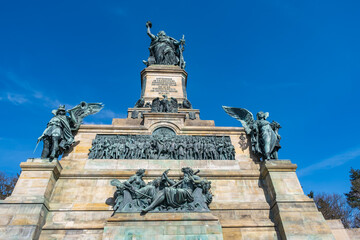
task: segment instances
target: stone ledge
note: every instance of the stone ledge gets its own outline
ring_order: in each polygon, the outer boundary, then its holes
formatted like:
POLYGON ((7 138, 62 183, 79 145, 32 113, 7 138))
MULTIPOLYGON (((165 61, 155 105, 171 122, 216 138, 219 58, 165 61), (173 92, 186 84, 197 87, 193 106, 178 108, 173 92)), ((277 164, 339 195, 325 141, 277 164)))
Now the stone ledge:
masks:
MULTIPOLYGON (((252 221, 242 221, 236 220, 238 221, 231 221, 221 222, 221 227, 224 228, 255 228, 253 229, 260 228, 274 228, 275 224, 269 221, 261 221, 256 223, 252 221)), ((46 230, 78 230, 93 229, 91 230, 100 229, 104 229, 104 227, 105 223, 101 224, 98 224, 91 223, 87 224, 79 224, 75 226, 70 226, 62 225, 54 226, 56 225, 46 226, 46 225, 41 229, 46 230)), ((216 220, 203 219, 201 220, 171 220, 167 219, 165 220, 149 220, 152 221, 156 221, 154 222, 163 221, 218 221, 216 220)), ((142 222, 140 221, 111 221, 108 218, 108 222, 142 222)), ((145 221, 150 221, 148 220, 142 220, 145 221)))
MULTIPOLYGON (((107 205, 104 203, 89 203, 83 202, 85 203, 49 203, 50 211, 68 212, 73 211, 108 211, 112 212, 111 206, 107 205)), ((223 210, 270 210, 270 207, 268 203, 242 202, 244 203, 232 202, 214 202, 210 204, 210 210, 213 212, 220 212, 223 210)))
POLYGON ((261 177, 263 178, 270 172, 296 172, 297 166, 296 164, 292 164, 290 160, 268 160, 270 161, 261 162, 260 167, 261 177))
POLYGON ((161 113, 155 112, 149 112, 147 113, 143 113, 144 119, 145 120, 147 118, 154 118, 163 120, 168 121, 170 119, 174 118, 185 119, 186 117, 186 113, 167 113, 159 112, 161 113))
MULTIPOLYGON (((179 106, 178 111, 178 113, 185 113, 192 112, 199 113, 200 111, 199 109, 189 108, 191 109, 187 108, 180 108, 179 106)), ((128 113, 129 111, 131 112, 135 110, 142 111, 148 111, 147 113, 151 113, 150 110, 151 111, 151 107, 143 107, 137 108, 133 107, 135 108, 128 108, 128 113)), ((154 113, 156 112, 151 112, 153 113, 154 113)))
POLYGON ((186 71, 178 66, 172 65, 167 65, 153 64, 155 65, 151 65, 145 68, 141 71, 141 76, 146 72, 159 72, 159 71, 167 73, 183 73, 187 78, 187 74, 188 75, 186 71))
POLYGON ((156 221, 218 221, 218 218, 213 215, 209 212, 210 213, 200 213, 197 212, 193 213, 147 213, 146 215, 142 216, 138 213, 117 213, 112 217, 111 217, 106 221, 111 222, 133 222, 156 221))
POLYGON ((62 225, 56 226, 43 226, 42 230, 103 230, 104 228, 105 223, 101 224, 96 224, 90 223, 88 224, 79 224, 76 226, 66 226, 62 225))
POLYGON ((21 197, 14 196, 10 196, 4 200, 0 200, 0 205, 3 204, 15 205, 28 204, 41 204, 45 206, 48 211, 50 209, 49 205, 49 201, 47 200, 43 197, 25 197, 21 196, 21 197))
POLYGON ((53 171, 55 179, 57 180, 59 177, 61 170, 62 172, 62 167, 59 161, 58 160, 54 160, 51 162, 47 159, 33 158, 31 158, 26 161, 28 162, 21 162, 20 165, 22 171, 53 171))
MULTIPOLYGON (((81 125, 77 133, 94 133, 103 134, 112 130, 115 134, 117 132, 115 131, 134 130, 141 130, 143 131, 148 129, 142 125, 138 126, 132 126, 134 125, 129 126, 111 125, 99 125, 91 124, 87 124, 85 125, 81 125)), ((115 118, 114 118, 115 120, 117 119, 115 118)), ((121 132, 122 133, 124 134, 125 133, 121 132)))
POLYGON ((143 119, 139 118, 138 119, 126 118, 113 118, 112 121, 112 125, 127 126, 142 126, 143 119))
POLYGON ((111 212, 113 211, 111 206, 110 206, 105 203, 89 203, 85 202, 83 203, 51 203, 49 204, 50 208, 50 211, 63 212, 68 212, 95 211, 107 211, 111 212))
MULTIPOLYGON (((99 171, 93 170, 94 171, 89 170, 83 171, 74 170, 70 170, 64 169, 61 174, 60 178, 115 178, 124 179, 134 175, 134 169, 124 170, 103 170, 99 171)), ((245 179, 258 179, 260 175, 257 171, 249 170, 240 171, 222 170, 202 170, 198 175, 201 177, 206 177, 210 179, 230 179, 234 180, 245 179)), ((161 176, 165 168, 157 170, 147 170, 145 179, 149 178, 153 178, 161 176)), ((183 175, 178 171, 175 173, 169 173, 168 176, 171 177, 179 177, 183 175)))
POLYGON ((271 220, 269 219, 267 220, 262 220, 255 222, 256 221, 238 220, 230 220, 220 221, 222 228, 265 228, 273 228, 275 227, 275 223, 271 222, 271 220))
POLYGON ((198 126, 215 127, 215 123, 214 120, 204 120, 196 119, 192 120, 190 119, 186 119, 185 122, 185 126, 198 126))
POLYGON ((241 203, 237 202, 212 202, 210 205, 210 209, 211 211, 224 210, 270 210, 270 206, 268 203, 264 202, 259 203, 253 202, 245 202, 241 203))
MULTIPOLYGON (((118 125, 98 125, 88 124, 86 125, 82 125, 78 131, 78 133, 86 133, 109 134, 121 134, 125 135, 128 134, 132 135, 137 134, 142 135, 147 134, 151 134, 148 128, 142 125, 135 126, 135 125, 124 126, 118 125), (138 133, 135 131, 141 131, 138 133)), ((180 131, 180 134, 201 135, 199 134, 210 135, 218 134, 233 135, 239 135, 245 132, 243 127, 227 127, 205 126, 183 126, 180 131)), ((198 120, 201 121, 211 121, 209 120, 198 120)), ((112 121, 116 121, 115 117, 112 121)), ((192 121, 197 121, 196 119, 192 121)))
POLYGON ((271 205, 271 209, 276 208, 280 211, 293 212, 318 212, 318 211, 315 204, 313 200, 308 197, 304 195, 302 196, 297 196, 299 197, 298 199, 294 198, 285 200, 277 200, 272 202, 271 205))

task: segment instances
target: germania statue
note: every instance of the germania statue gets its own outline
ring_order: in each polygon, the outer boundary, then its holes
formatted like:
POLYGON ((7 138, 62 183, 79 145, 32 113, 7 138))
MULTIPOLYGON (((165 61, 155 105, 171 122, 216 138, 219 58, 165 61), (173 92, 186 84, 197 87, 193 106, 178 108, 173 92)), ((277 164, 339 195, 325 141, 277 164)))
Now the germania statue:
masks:
POLYGON ((184 34, 183 38, 178 41, 171 37, 166 35, 165 31, 160 31, 156 36, 151 33, 150 29, 152 26, 152 24, 149 20, 146 24, 147 29, 147 33, 151 40, 151 43, 149 48, 150 54, 148 61, 142 61, 148 66, 155 64, 168 65, 175 65, 180 66, 183 70, 185 67, 185 62, 183 56, 184 47, 185 43, 184 34))
POLYGON ((38 139, 37 144, 42 140, 44 144, 42 153, 40 158, 48 158, 52 160, 59 157, 64 151, 69 149, 74 142, 74 137, 72 132, 78 130, 84 118, 89 115, 94 114, 98 112, 102 109, 104 105, 100 103, 92 103, 80 102, 82 103, 67 111, 66 112, 65 105, 62 105, 56 110, 51 111, 54 115, 47 125, 47 127, 42 134, 38 139), (65 114, 69 113, 69 115, 65 114))
POLYGON ((281 147, 279 143, 281 138, 277 131, 281 128, 280 124, 274 121, 271 123, 266 120, 270 114, 267 112, 265 113, 261 111, 257 113, 257 120, 254 120, 252 113, 246 109, 242 108, 236 108, 223 106, 223 108, 227 114, 241 122, 245 130, 246 134, 250 135, 251 139, 251 148, 254 154, 263 159, 263 160, 278 159, 278 151, 281 147))

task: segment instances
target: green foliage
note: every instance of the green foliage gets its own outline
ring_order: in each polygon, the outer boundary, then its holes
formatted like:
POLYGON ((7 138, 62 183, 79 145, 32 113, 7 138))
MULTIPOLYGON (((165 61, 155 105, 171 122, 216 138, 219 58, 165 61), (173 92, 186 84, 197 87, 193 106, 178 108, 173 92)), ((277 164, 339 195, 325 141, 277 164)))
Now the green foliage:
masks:
POLYGON ((356 209, 360 210, 360 169, 355 169, 351 168, 350 173, 351 191, 348 193, 344 195, 346 195, 348 204, 353 208, 358 208, 356 209))
POLYGON ((351 227, 358 228, 360 227, 360 169, 355 169, 351 168, 350 173, 351 191, 345 195, 346 199, 341 195, 333 193, 334 194, 327 194, 323 193, 315 195, 312 191, 308 194, 309 197, 314 199, 319 211, 322 213, 325 219, 341 219, 343 226, 347 228, 351 227))
POLYGON ((3 172, 0 172, 0 200, 2 200, 11 195, 12 192, 19 177, 19 173, 15 176, 10 176, 3 172))
POLYGON ((310 192, 307 196, 312 199, 314 198, 314 193, 315 192, 311 191, 310 192))

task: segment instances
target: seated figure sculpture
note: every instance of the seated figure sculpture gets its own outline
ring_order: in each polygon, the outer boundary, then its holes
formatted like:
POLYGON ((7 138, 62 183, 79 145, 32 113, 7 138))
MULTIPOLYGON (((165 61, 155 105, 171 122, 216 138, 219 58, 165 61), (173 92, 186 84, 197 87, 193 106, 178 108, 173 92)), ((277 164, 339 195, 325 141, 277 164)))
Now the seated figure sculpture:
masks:
POLYGON ((146 208, 142 210, 143 214, 153 209, 166 201, 169 206, 175 208, 181 207, 183 205, 194 201, 192 194, 195 188, 195 184, 197 180, 199 183, 200 177, 194 175, 192 168, 186 168, 182 168, 182 172, 184 173, 183 179, 178 182, 176 182, 168 178, 167 172, 163 172, 163 177, 170 186, 169 187, 165 187, 163 191, 159 191, 155 198, 150 205, 146 208))
POLYGON ((192 169, 188 167, 186 167, 181 170, 184 175, 179 181, 172 180, 167 176, 169 169, 164 172, 161 177, 155 179, 145 184, 142 178, 144 176, 145 170, 142 169, 138 170, 136 174, 130 177, 127 181, 121 182, 115 179, 111 181, 111 185, 116 186, 116 190, 113 198, 109 198, 106 203, 113 206, 114 214, 117 212, 141 212, 143 215, 150 211, 159 212, 205 212, 210 211, 208 206, 212 201, 212 195, 210 190, 211 186, 211 182, 196 175, 199 171, 198 170, 195 174, 192 169))
POLYGON ((171 37, 166 35, 165 31, 161 31, 156 35, 152 34, 150 30, 153 24, 149 21, 146 23, 147 33, 151 40, 151 43, 149 48, 150 54, 148 61, 142 61, 147 67, 154 64, 169 65, 175 65, 180 66, 183 70, 185 67, 185 62, 183 56, 185 42, 184 35, 180 42, 171 37))

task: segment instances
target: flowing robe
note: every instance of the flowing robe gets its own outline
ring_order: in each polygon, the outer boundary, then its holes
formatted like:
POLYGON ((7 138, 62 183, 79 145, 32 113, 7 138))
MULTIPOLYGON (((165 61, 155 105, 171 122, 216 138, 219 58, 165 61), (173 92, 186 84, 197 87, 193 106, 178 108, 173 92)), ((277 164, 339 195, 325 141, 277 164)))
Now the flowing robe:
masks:
MULTIPOLYGON (((177 188, 173 187, 166 187, 164 188, 165 198, 168 205, 172 207, 176 208, 180 207, 186 203, 192 202, 194 201, 194 197, 192 195, 193 191, 195 188, 194 184, 190 178, 186 177, 185 177, 182 182, 177 188)), ((192 178, 195 180, 201 179, 197 176, 193 175, 192 178)))
POLYGON ((255 152, 265 155, 269 154, 273 151, 277 141, 277 138, 274 132, 271 127, 270 123, 268 121, 264 120, 256 120, 255 122, 257 130, 257 136, 255 148, 255 152))
POLYGON ((42 136, 51 138, 54 136, 60 137, 60 142, 61 147, 66 148, 71 146, 74 142, 74 138, 72 134, 71 129, 69 122, 69 120, 67 116, 59 115, 55 115, 49 122, 46 129, 44 131, 42 136))
POLYGON ((175 65, 179 63, 179 58, 176 53, 177 53, 177 41, 174 40, 167 36, 156 36, 154 40, 152 41, 149 49, 152 56, 154 56, 155 60, 157 64, 171 65, 175 65))

